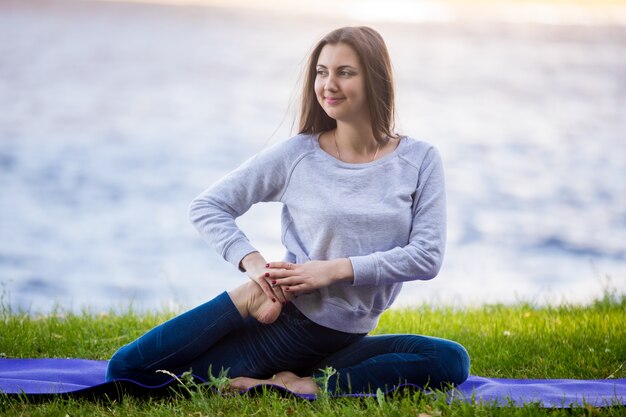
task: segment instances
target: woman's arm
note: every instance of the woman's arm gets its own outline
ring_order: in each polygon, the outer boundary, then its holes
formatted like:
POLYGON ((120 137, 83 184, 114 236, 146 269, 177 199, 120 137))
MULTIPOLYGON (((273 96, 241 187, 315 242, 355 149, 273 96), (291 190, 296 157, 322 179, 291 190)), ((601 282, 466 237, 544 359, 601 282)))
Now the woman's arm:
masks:
POLYGON ((441 160, 437 151, 432 147, 419 167, 419 174, 413 198, 411 230, 407 244, 384 251, 379 251, 366 255, 322 261, 311 261, 301 264, 294 264, 288 269, 288 264, 280 262, 270 263, 269 276, 290 291, 309 291, 327 286, 337 282, 350 282, 354 285, 382 285, 418 279, 425 280, 434 278, 439 271, 443 259, 446 236, 446 215, 445 184, 441 160))
POLYGON ((446 206, 445 181, 442 160, 436 148, 431 148, 424 159, 419 168, 419 175, 413 199, 412 220, 408 243, 404 246, 376 252, 365 256, 354 256, 350 257, 354 273, 354 285, 381 285, 413 280, 428 280, 434 278, 438 273, 441 267, 445 251, 446 235, 446 206))
POLYGON ((189 210, 190 219, 200 234, 223 258, 237 267, 261 286, 268 296, 274 295, 280 301, 284 301, 283 293, 274 294, 264 277, 267 262, 237 225, 236 219, 247 211, 254 203, 266 201, 279 201, 288 182, 289 173, 298 152, 302 152, 298 147, 299 143, 291 140, 273 146, 254 156, 238 168, 201 193, 191 204, 189 210))

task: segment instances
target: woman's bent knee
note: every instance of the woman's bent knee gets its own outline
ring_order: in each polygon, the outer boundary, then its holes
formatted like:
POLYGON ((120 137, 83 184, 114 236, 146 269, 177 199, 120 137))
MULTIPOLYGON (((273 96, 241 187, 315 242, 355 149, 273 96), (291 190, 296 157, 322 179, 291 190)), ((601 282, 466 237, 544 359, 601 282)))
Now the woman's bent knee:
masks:
POLYGON ((107 366, 105 378, 107 382, 117 380, 124 379, 128 379, 131 372, 128 365, 128 361, 126 357, 125 346, 117 351, 110 359, 107 366))
POLYGON ((107 366, 105 380, 108 382, 123 379, 125 379, 123 369, 120 362, 110 360, 107 366))
POLYGON ((445 361, 449 383, 455 385, 459 385, 465 381, 466 381, 469 376, 470 370, 470 358, 468 352, 463 346, 456 342, 451 341, 447 341, 445 351, 445 361))

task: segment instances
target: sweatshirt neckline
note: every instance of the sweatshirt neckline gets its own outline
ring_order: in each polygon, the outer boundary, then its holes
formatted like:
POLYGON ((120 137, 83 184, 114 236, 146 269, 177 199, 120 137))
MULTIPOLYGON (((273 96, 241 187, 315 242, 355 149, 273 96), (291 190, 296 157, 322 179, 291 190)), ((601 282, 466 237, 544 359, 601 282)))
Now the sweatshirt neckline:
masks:
POLYGON ((370 162, 360 163, 351 163, 342 161, 322 149, 319 143, 319 139, 323 131, 313 136, 313 141, 316 152, 322 155, 326 159, 341 167, 355 169, 364 168, 381 164, 395 157, 404 145, 406 137, 401 135, 399 138, 399 142, 395 149, 390 153, 370 162))

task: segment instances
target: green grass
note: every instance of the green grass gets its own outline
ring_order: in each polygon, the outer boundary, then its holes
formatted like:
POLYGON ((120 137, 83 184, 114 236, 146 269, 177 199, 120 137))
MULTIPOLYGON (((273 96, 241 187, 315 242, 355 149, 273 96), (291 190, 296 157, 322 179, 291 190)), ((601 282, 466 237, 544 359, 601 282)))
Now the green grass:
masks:
MULTIPOLYGON (((626 328, 625 324, 626 296, 607 295, 589 306, 540 307, 521 303, 513 306, 495 305, 461 309, 423 306, 418 308, 390 310, 382 317, 376 333, 415 333, 439 336, 455 340, 466 346, 472 359, 472 374, 493 377, 516 378, 626 378, 626 328)), ((625 407, 602 408, 583 407, 572 410, 547 410, 534 405, 498 408, 488 404, 446 403, 445 399, 437 396, 422 396, 417 393, 403 393, 390 397, 359 399, 349 398, 328 400, 323 398, 313 402, 292 398, 282 398, 271 390, 255 396, 226 396, 210 393, 203 389, 192 389, 190 394, 157 399, 141 399, 126 397, 119 401, 54 400, 38 404, 0 396, 0 415, 13 416, 195 416, 242 415, 268 416, 297 415, 358 416, 491 416, 567 416, 626 415, 625 407)), ((0 355, 8 357, 76 357, 92 359, 107 359, 121 345, 132 340, 163 320, 172 317, 171 313, 137 313, 133 311, 95 315, 90 313, 71 314, 59 309, 48 315, 39 315, 13 311, 0 305, 0 355)))

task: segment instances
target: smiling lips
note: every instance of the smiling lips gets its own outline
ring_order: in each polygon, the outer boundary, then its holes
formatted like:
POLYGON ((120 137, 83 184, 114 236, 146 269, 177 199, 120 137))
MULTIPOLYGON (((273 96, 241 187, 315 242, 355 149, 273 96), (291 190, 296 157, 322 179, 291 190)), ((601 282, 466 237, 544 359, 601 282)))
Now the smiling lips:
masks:
POLYGON ((344 100, 343 98, 331 97, 325 97, 327 104, 331 105, 335 105, 339 103, 343 100, 344 100))

